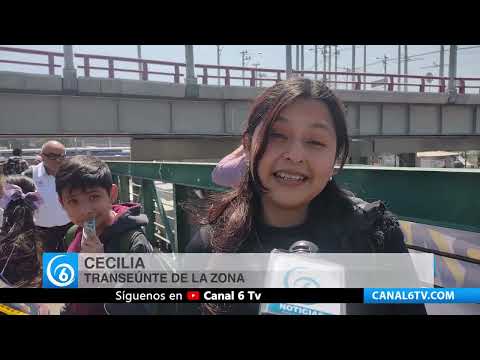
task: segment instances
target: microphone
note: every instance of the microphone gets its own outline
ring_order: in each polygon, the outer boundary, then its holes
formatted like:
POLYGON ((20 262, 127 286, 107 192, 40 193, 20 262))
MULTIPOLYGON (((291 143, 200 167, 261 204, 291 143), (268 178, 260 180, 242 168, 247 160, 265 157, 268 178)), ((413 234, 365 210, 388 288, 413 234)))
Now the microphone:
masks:
MULTIPOLYGON (((272 250, 265 283, 265 288, 316 288, 343 287, 345 283, 345 269, 340 265, 307 255, 319 252, 319 247, 312 242, 304 240, 294 242, 289 248, 288 251, 277 249, 272 250)), ((278 315, 338 315, 345 314, 345 304, 335 304, 317 303, 307 304, 285 303, 261 303, 259 314, 278 315)))
POLYGON ((317 245, 309 241, 302 240, 296 242, 291 245, 288 251, 291 253, 317 253, 319 249, 317 245))

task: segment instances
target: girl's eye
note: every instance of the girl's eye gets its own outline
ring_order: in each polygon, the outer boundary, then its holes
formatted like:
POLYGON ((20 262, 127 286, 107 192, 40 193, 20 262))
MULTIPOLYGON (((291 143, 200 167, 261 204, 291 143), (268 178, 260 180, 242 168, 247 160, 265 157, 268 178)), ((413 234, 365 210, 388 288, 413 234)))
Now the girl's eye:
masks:
POLYGON ((314 140, 310 140, 309 142, 308 140, 308 143, 313 145, 316 146, 320 146, 322 147, 327 146, 325 144, 319 141, 314 140))
POLYGON ((90 201, 91 199, 93 201, 98 199, 100 197, 97 195, 91 195, 90 197, 90 201))
POLYGON ((72 200, 68 200, 68 204, 71 205, 76 205, 77 201, 76 199, 70 199, 72 200))
POLYGON ((270 136, 273 138, 278 139, 285 139, 288 138, 284 135, 280 133, 276 132, 272 132, 270 136))

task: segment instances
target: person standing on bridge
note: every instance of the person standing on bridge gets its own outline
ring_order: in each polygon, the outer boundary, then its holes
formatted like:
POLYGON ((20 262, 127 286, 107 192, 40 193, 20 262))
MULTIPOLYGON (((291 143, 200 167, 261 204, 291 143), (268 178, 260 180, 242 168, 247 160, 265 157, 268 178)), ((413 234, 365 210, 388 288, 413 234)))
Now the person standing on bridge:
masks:
POLYGON ((22 158, 22 150, 19 148, 15 148, 12 152, 12 156, 8 159, 4 166, 4 170, 3 170, 5 175, 18 175, 28 169, 28 165, 27 161, 22 158))
MULTIPOLYGON (((267 89, 255 99, 242 136, 246 169, 237 187, 225 192, 213 193, 209 198, 191 201, 183 206, 201 226, 184 250, 188 253, 268 253, 275 249, 288 249, 299 241, 308 241, 322 253, 408 253, 398 221, 394 215, 387 210, 381 201, 368 203, 358 198, 352 193, 340 188, 334 179, 336 163, 342 169, 349 155, 349 143, 344 106, 337 96, 323 83, 305 78, 292 78, 278 83, 267 89)), ((425 314, 425 307, 421 305, 391 305, 347 304, 346 314, 425 314)), ((259 314, 259 304, 218 304, 202 304, 197 311, 208 314, 230 313, 245 314, 259 314)))
POLYGON ((42 145, 41 155, 42 162, 29 168, 22 174, 32 178, 37 190, 44 201, 35 214, 35 224, 38 231, 42 232, 42 236, 45 240, 44 251, 48 252, 59 251, 65 251, 61 245, 61 241, 72 224, 67 214, 59 202, 55 187, 55 176, 60 166, 66 157, 66 151, 64 145, 57 141, 49 141, 42 145))

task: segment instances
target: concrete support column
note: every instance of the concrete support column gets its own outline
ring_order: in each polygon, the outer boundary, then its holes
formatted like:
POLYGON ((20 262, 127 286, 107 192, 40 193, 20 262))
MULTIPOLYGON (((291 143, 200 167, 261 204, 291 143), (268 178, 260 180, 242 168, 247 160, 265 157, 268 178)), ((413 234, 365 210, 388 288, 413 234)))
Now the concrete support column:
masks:
POLYGON ((286 77, 287 79, 291 77, 292 75, 292 46, 290 45, 286 45, 286 77))
POLYGON ((457 66, 457 45, 450 45, 449 64, 449 71, 448 92, 449 96, 453 96, 457 94, 455 76, 456 78, 457 66))
POLYGON ((76 91, 78 88, 77 73, 74 64, 73 45, 63 45, 64 56, 63 79, 63 89, 67 91, 76 91))
POLYGON ((193 45, 185 45, 185 52, 186 74, 185 84, 186 86, 185 92, 186 97, 198 97, 199 91, 197 80, 195 76, 194 63, 194 50, 193 45))
POLYGON ((185 50, 186 72, 186 84, 197 84, 197 80, 195 76, 194 65, 194 52, 193 45, 185 45, 185 50))

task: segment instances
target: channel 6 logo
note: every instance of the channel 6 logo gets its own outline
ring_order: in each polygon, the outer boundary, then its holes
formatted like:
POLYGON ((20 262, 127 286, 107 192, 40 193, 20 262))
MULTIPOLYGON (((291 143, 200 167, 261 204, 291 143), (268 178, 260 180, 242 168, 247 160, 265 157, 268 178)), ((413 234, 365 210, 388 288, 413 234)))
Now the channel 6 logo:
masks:
POLYGON ((43 267, 42 288, 78 288, 78 253, 43 253, 43 267))

